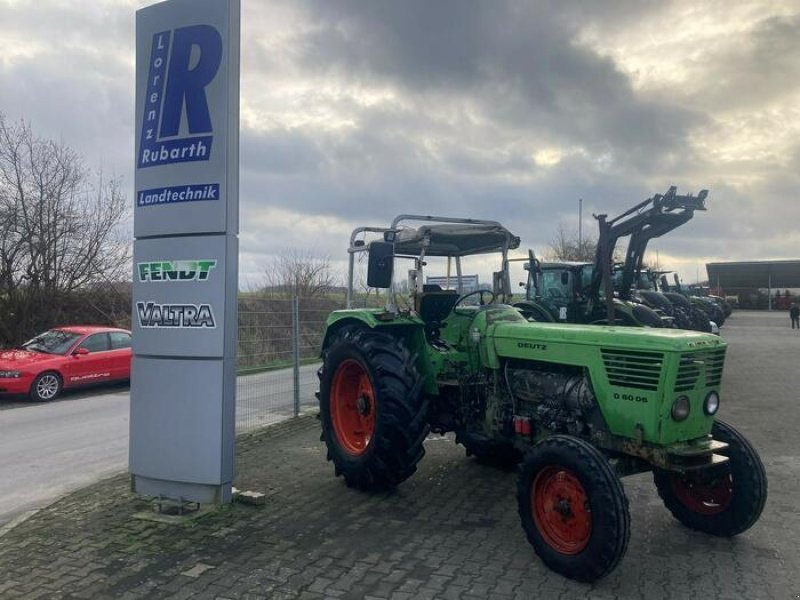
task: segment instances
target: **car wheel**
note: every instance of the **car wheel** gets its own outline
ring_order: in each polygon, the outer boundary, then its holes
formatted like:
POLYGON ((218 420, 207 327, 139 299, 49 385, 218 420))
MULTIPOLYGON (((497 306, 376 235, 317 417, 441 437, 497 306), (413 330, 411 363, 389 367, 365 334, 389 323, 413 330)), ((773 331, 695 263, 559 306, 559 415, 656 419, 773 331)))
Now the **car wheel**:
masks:
POLYGON ((60 376, 54 372, 44 372, 36 377, 30 389, 30 398, 35 401, 40 402, 50 401, 54 399, 61 393, 62 387, 62 381, 60 376))

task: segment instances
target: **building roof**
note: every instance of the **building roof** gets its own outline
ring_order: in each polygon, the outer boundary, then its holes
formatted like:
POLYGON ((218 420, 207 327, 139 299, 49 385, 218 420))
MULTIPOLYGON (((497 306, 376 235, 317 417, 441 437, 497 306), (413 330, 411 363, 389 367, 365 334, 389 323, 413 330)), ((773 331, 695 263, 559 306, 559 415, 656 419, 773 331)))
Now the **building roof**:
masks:
POLYGON ((775 260, 721 263, 710 263, 706 265, 710 285, 724 288, 800 288, 800 259, 794 260, 775 260))

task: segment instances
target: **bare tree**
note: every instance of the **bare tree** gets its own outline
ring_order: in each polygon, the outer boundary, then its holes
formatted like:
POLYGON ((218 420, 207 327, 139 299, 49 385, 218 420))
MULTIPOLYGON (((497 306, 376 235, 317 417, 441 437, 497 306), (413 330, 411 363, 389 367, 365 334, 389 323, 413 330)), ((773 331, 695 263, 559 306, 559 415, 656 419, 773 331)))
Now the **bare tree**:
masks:
POLYGON ((551 241, 549 249, 544 258, 550 261, 586 261, 590 262, 594 260, 596 252, 597 242, 596 238, 590 237, 584 237, 580 239, 575 231, 566 229, 562 224, 560 224, 555 236, 551 241))
POLYGON ((36 137, 28 123, 9 124, 0 113, 0 339, 17 342, 40 327, 47 327, 64 320, 65 298, 104 282, 117 282, 128 279, 129 243, 122 234, 121 227, 130 211, 116 179, 107 180, 85 168, 79 154, 61 143, 36 137))
POLYGON ((283 296, 296 296, 300 298, 312 298, 324 296, 329 293, 341 283, 333 271, 328 257, 316 257, 310 252, 298 250, 286 250, 275 256, 273 260, 265 269, 262 289, 265 294, 283 296))

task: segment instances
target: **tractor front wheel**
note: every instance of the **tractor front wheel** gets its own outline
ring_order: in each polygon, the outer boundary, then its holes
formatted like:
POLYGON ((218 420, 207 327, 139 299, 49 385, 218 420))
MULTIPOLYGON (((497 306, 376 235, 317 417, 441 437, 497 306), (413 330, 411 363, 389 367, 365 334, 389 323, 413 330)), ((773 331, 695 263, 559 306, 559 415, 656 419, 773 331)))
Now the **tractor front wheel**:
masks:
POLYGON ((523 528, 536 553, 549 568, 568 578, 586 582, 594 581, 610 573, 619 563, 626 551, 630 532, 630 519, 627 500, 620 480, 602 453, 589 443, 571 436, 555 435, 540 442, 530 452, 521 466, 518 487, 518 508, 523 528))
POLYGON ((752 526, 760 516, 767 498, 767 480, 764 467, 756 451, 736 429, 721 421, 715 421, 712 430, 713 439, 729 443, 729 448, 721 452, 729 458, 727 462, 715 467, 681 474, 662 470, 654 470, 654 481, 659 494, 667 508, 675 518, 687 527, 720 537, 730 537, 743 532, 752 526))
POLYGON ((417 464, 424 454, 423 443, 429 430, 427 419, 427 402, 421 393, 422 379, 414 365, 410 353, 401 340, 387 334, 367 329, 348 328, 339 333, 326 350, 320 372, 320 417, 322 424, 322 438, 328 449, 327 459, 333 461, 336 475, 342 475, 349 486, 365 490, 386 489, 399 484, 415 472, 417 464))

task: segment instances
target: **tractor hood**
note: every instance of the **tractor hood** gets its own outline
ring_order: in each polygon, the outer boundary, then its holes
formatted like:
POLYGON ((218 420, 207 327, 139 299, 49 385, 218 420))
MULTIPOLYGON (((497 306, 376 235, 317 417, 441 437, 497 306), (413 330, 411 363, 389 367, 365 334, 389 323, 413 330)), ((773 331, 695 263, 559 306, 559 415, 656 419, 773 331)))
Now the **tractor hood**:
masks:
POLYGON ((506 350, 515 349, 509 354, 517 356, 519 350, 531 346, 541 346, 547 344, 572 346, 577 345, 647 351, 672 351, 681 352, 689 350, 708 349, 725 347, 725 342, 718 337, 710 334, 686 330, 634 327, 585 325, 552 323, 517 322, 519 323, 497 323, 489 334, 495 339, 495 347, 499 355, 507 355, 506 350))

